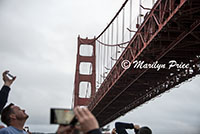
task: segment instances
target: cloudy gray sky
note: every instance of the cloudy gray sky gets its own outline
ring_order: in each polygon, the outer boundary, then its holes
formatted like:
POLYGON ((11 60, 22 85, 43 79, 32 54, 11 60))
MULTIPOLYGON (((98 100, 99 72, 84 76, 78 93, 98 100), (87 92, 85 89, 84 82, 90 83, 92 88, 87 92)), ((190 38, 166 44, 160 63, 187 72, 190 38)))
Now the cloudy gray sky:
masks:
MULTIPOLYGON (((9 69, 17 78, 15 82, 12 86, 12 90, 9 97, 9 102, 13 102, 25 109, 30 116, 27 123, 31 131, 46 132, 52 132, 56 131, 57 125, 49 125, 49 109, 52 107, 71 107, 74 82, 77 47, 77 36, 93 38, 98 35, 115 14, 121 6, 124 0, 37 0, 0 0, 0 72, 9 69)), ((133 122, 142 125, 149 125, 153 130, 154 134, 166 134, 170 133, 177 134, 199 134, 200 130, 200 107, 198 106, 200 101, 200 78, 198 76, 190 82, 182 84, 179 88, 175 88, 150 102, 130 112, 115 121, 120 121, 133 122)), ((110 123, 111 129, 114 123, 110 123)), ((0 81, 1 86, 4 83, 0 81)))

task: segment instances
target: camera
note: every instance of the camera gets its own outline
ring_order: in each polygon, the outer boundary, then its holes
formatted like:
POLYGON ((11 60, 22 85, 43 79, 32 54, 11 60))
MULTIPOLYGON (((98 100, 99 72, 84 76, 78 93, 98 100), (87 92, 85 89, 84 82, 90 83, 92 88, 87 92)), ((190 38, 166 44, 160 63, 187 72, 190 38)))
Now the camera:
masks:
POLYGON ((73 109, 67 109, 55 108, 51 108, 50 111, 50 123, 52 124, 67 125, 72 125, 72 126, 76 125, 77 121, 76 117, 75 117, 73 109))

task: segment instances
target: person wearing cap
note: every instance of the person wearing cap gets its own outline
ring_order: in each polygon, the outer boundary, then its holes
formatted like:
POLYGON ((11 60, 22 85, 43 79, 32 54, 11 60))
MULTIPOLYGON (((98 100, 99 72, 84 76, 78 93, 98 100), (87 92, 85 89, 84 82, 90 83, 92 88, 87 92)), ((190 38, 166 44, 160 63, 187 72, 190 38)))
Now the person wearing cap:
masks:
POLYGON ((135 134, 152 134, 152 132, 150 128, 146 126, 142 127, 138 126, 140 125, 135 125, 132 123, 117 122, 115 124, 115 129, 113 129, 112 134, 118 133, 116 134, 128 134, 126 130, 127 129, 134 129, 135 134))

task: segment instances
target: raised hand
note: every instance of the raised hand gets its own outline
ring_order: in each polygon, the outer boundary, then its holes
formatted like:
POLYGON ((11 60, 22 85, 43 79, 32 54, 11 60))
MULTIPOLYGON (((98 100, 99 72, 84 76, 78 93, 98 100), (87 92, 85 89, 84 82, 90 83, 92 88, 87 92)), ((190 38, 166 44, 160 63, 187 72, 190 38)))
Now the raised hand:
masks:
POLYGON ((10 86, 16 78, 16 76, 15 76, 10 79, 7 75, 9 72, 7 69, 6 71, 4 71, 2 75, 3 77, 4 85, 9 86, 10 88, 10 86))

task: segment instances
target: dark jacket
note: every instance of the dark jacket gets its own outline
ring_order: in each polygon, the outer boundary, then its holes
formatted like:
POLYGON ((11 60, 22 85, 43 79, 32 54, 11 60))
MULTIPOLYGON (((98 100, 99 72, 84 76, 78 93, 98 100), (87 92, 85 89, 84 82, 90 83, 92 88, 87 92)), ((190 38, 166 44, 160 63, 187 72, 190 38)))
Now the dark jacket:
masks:
POLYGON ((3 86, 0 91, 0 114, 2 110, 3 109, 7 102, 10 89, 11 88, 7 86, 3 86))
POLYGON ((116 130, 117 134, 128 134, 126 130, 127 129, 134 129, 134 131, 135 131, 136 134, 137 134, 138 130, 135 129, 134 128, 134 124, 132 123, 116 122, 115 125, 116 130))

